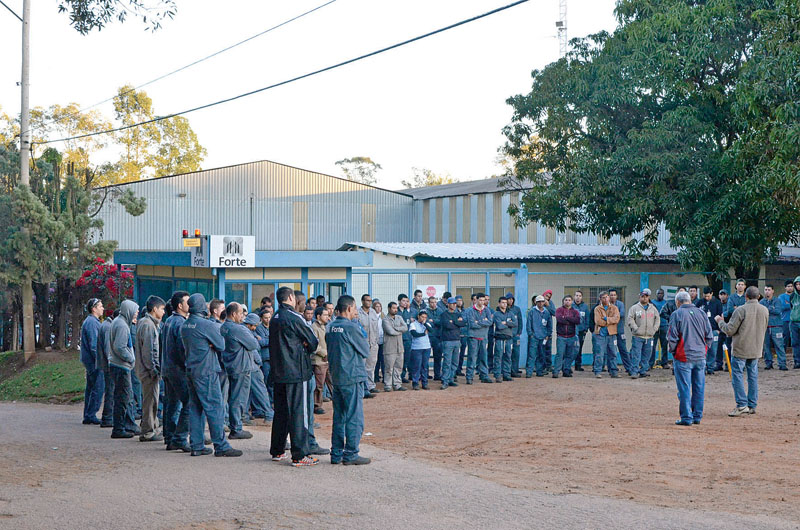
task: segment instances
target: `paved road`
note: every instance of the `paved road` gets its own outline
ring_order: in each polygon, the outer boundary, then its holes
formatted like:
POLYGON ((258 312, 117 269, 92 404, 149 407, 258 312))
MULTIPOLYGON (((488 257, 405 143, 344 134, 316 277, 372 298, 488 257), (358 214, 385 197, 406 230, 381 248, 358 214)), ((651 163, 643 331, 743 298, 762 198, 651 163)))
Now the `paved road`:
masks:
POLYGON ((238 459, 196 457, 163 451, 163 444, 109 439, 110 430, 80 425, 80 411, 74 406, 0 403, 0 528, 26 529, 125 528, 339 528, 343 527, 392 529, 425 528, 557 528, 561 530, 593 528, 682 529, 692 528, 735 529, 800 528, 797 523, 772 518, 655 507, 624 501, 579 495, 553 495, 533 490, 512 489, 456 470, 444 469, 364 445, 361 453, 374 459, 374 464, 363 467, 330 466, 326 460, 314 468, 294 468, 270 461, 264 429, 251 440, 234 443, 246 453, 238 459))

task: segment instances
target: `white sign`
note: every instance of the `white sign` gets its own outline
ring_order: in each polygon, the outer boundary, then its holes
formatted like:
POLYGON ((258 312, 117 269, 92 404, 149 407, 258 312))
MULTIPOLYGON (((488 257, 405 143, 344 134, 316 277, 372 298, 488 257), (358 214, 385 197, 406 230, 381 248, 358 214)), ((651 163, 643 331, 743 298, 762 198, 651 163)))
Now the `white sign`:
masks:
POLYGON ((423 299, 427 300, 431 296, 441 299, 443 294, 446 290, 446 285, 419 285, 415 288, 423 293, 423 299))
POLYGON ((662 285, 660 289, 664 290, 665 296, 665 300, 670 301, 675 299, 677 293, 678 287, 676 286, 672 286, 662 285))
POLYGON ((196 246, 190 247, 191 255, 191 267, 209 267, 208 256, 209 249, 208 238, 207 236, 203 236, 199 239, 200 245, 196 246))
POLYGON ((209 263, 209 267, 226 268, 251 268, 255 267, 255 236, 215 235, 210 235, 209 238, 209 263))

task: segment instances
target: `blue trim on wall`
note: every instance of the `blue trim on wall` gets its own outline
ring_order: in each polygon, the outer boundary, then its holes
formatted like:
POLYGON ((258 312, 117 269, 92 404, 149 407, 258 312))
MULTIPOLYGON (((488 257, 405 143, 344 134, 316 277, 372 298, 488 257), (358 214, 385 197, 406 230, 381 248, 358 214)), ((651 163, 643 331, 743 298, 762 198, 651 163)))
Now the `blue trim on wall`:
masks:
POLYGON ((225 297, 225 270, 226 269, 222 268, 217 269, 218 277, 218 298, 224 301, 225 297))
POLYGON ((527 359, 527 334, 525 326, 527 320, 528 298, 528 270, 526 264, 521 264, 515 275, 515 305, 520 308, 523 318, 520 324, 522 327, 520 335, 520 359, 519 357, 520 366, 525 366, 524 360, 527 359))
POLYGON ((351 268, 347 268, 346 273, 346 294, 350 294, 352 291, 352 270, 351 268))
POLYGON ((191 266, 191 253, 183 251, 116 251, 114 254, 114 263, 119 264, 169 266, 191 266))

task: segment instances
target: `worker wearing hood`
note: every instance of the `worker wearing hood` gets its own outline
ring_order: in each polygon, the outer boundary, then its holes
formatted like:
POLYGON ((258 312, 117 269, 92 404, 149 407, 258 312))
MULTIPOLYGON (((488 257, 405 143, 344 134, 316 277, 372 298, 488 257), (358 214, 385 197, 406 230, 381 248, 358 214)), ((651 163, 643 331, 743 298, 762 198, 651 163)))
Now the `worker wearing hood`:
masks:
POLYGON ((130 326, 135 323, 138 310, 138 305, 131 300, 125 300, 121 303, 119 316, 112 321, 110 332, 110 352, 108 352, 108 360, 114 385, 113 430, 112 428, 111 438, 131 438, 138 429, 132 415, 132 409, 130 405, 133 399, 133 392, 131 380, 131 371, 134 367, 135 359, 131 334, 130 326))
POLYGON ((210 454, 211 450, 204 447, 204 413, 207 420, 210 434, 214 447, 215 456, 240 456, 242 452, 231 447, 225 437, 224 426, 224 402, 219 380, 221 370, 217 352, 224 350, 225 342, 219 332, 219 326, 206 319, 207 307, 203 294, 195 293, 188 298, 189 317, 181 327, 181 337, 186 353, 186 368, 189 390, 189 416, 191 455, 196 456, 210 454))

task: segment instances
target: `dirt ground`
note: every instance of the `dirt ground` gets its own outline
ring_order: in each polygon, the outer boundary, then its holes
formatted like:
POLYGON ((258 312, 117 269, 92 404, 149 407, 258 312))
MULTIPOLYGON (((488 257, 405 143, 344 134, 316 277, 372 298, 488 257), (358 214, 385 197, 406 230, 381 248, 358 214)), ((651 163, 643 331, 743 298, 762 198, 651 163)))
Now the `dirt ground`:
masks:
MULTIPOLYGON (((678 411, 675 382, 669 370, 656 369, 648 379, 595 379, 590 372, 577 373, 573 379, 532 378, 497 384, 475 384, 441 391, 437 382, 427 391, 382 393, 365 403, 366 433, 361 442, 424 460, 435 466, 457 469, 507 486, 560 494, 577 493, 630 500, 649 505, 779 516, 800 521, 800 408, 796 405, 800 389, 800 369, 787 372, 761 370, 758 414, 730 419, 726 414, 735 406, 728 373, 718 373, 707 378, 704 419, 699 426, 675 427, 678 411)), ((328 414, 318 416, 325 437, 332 417, 327 403, 328 414)))

